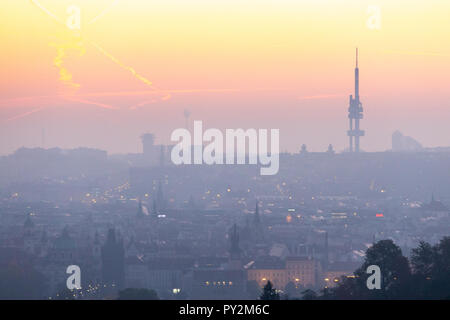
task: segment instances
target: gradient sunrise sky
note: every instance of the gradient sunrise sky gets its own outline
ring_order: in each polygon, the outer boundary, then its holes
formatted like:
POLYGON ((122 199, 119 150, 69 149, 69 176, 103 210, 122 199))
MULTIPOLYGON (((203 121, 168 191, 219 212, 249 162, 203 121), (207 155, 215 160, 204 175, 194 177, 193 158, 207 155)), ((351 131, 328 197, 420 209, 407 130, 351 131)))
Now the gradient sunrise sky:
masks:
POLYGON ((45 147, 72 148, 82 146, 104 149, 112 153, 141 152, 139 137, 144 132, 155 132, 158 143, 169 143, 170 132, 184 125, 183 110, 191 111, 191 120, 203 120, 204 127, 227 128, 280 128, 280 148, 295 153, 304 142, 311 151, 323 151, 331 142, 339 152, 346 147, 348 95, 352 93, 355 47, 359 47, 359 57, 361 97, 364 109, 362 149, 368 151, 389 150, 392 131, 398 130, 417 139, 425 146, 450 146, 450 1, 442 0, 377 1, 353 0, 225 0, 196 1, 182 0, 38 0, 1 0, 0 15, 0 154, 9 154, 21 146, 42 147, 42 132, 45 128, 45 147), (66 10, 71 4, 81 8, 81 32, 70 30, 65 24, 69 15, 66 10), (368 29, 369 5, 381 8, 381 29, 368 29))

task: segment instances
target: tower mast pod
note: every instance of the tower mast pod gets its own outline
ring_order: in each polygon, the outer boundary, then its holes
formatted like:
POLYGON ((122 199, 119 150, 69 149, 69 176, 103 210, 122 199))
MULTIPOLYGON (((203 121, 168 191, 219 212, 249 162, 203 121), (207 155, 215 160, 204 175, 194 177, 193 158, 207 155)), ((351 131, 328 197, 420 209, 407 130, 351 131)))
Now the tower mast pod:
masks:
POLYGON ((363 110, 362 105, 360 101, 359 94, 359 79, 358 56, 358 48, 356 48, 356 56, 355 79, 355 97, 352 95, 350 95, 349 108, 348 107, 349 129, 347 133, 349 139, 349 152, 360 152, 360 137, 365 135, 364 131, 360 129, 360 121, 363 117, 363 110))

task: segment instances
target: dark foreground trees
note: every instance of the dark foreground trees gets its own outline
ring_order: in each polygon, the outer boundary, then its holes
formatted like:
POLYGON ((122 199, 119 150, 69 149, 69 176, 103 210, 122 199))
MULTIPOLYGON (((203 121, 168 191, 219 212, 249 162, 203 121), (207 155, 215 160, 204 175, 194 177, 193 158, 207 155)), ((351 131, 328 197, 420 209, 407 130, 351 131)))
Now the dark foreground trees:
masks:
POLYGON ((401 249, 391 240, 383 240, 376 243, 366 251, 366 257, 362 266, 355 271, 353 277, 342 277, 338 287, 324 289, 318 298, 323 299, 450 299, 450 237, 445 237, 437 244, 433 246, 422 241, 419 246, 412 250, 410 261, 402 255, 401 249), (376 265, 380 267, 381 273, 381 289, 368 290, 367 280, 370 275, 366 273, 367 267, 371 265, 376 265))
POLYGON ((45 279, 43 275, 35 269, 31 258, 25 253, 19 250, 12 248, 0 248, 0 300, 9 299, 41 299, 46 298, 42 295, 45 290, 45 279))
POLYGON ((433 246, 422 241, 419 246, 412 251, 411 262, 413 273, 413 283, 414 297, 420 299, 450 299, 450 237, 445 237, 437 244, 433 246))
POLYGON ((269 280, 265 286, 264 285, 263 291, 260 297, 261 300, 280 300, 280 296, 279 294, 273 286, 271 282, 269 280))

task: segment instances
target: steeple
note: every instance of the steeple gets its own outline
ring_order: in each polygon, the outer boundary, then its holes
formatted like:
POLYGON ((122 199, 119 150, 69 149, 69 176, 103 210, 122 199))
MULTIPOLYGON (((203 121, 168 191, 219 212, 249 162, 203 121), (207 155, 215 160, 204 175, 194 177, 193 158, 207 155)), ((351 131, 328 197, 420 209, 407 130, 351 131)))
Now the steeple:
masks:
POLYGON ((158 180, 158 187, 156 200, 157 202, 156 204, 159 210, 164 209, 165 209, 165 204, 163 192, 161 180, 158 180))
POLYGON ((328 233, 326 230, 325 235, 325 242, 324 262, 324 266, 326 270, 328 268, 329 260, 329 244, 328 237, 328 233))
POLYGON ((94 239, 92 249, 92 253, 94 257, 94 258, 99 259, 101 258, 101 245, 99 237, 98 231, 95 231, 94 239))
POLYGON ((237 255, 240 254, 239 241, 239 236, 236 223, 235 223, 232 228, 232 230, 230 236, 230 245, 231 243, 230 249, 230 253, 232 257, 237 255))
POLYGON ((110 228, 108 231, 106 244, 112 245, 116 244, 116 234, 114 229, 110 228))
POLYGON ((94 240, 94 245, 100 245, 100 243, 98 231, 95 231, 94 240))
POLYGON ((140 198, 139 201, 138 208, 137 217, 140 218, 144 217, 144 215, 142 201, 140 198))
POLYGON ((32 215, 28 214, 24 223, 24 228, 26 229, 30 229, 34 228, 35 225, 31 218, 31 216, 32 215))
POLYGON ((228 268, 230 269, 237 270, 242 268, 241 259, 241 250, 239 246, 239 236, 236 223, 235 223, 232 228, 230 234, 229 232, 230 238, 230 250, 229 263, 228 268))
POLYGON ((157 206, 155 198, 153 201, 153 205, 152 212, 153 216, 156 217, 158 216, 158 211, 157 206))
POLYGON ((125 253, 124 249, 123 240, 118 233, 117 236, 114 229, 110 228, 107 235, 107 239, 105 243, 101 248, 102 270, 102 279, 103 283, 109 285, 113 284, 117 285, 119 289, 123 287, 125 275, 125 266, 124 261, 125 253))

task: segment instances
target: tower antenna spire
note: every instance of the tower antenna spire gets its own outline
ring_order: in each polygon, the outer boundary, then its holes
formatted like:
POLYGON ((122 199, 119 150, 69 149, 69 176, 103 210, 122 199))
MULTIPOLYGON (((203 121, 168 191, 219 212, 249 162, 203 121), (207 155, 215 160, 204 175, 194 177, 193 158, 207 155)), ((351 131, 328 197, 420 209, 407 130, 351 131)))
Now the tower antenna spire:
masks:
POLYGON ((359 79, 358 56, 358 48, 356 48, 356 66, 354 71, 355 81, 355 96, 350 95, 350 101, 348 111, 349 125, 349 129, 347 132, 349 139, 349 152, 360 152, 360 137, 364 136, 364 131, 360 129, 360 121, 363 117, 363 110, 359 95, 359 79))

